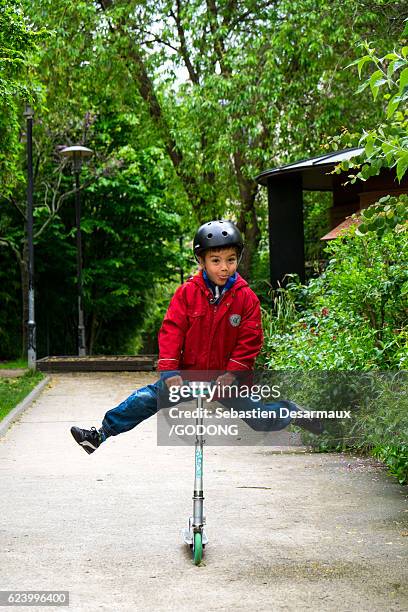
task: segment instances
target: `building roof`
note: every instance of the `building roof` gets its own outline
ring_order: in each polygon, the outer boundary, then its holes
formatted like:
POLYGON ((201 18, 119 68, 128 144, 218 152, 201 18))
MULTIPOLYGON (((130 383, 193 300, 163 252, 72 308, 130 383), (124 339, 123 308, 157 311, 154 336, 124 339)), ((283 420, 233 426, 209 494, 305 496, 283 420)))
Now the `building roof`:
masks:
POLYGON ((350 216, 343 221, 335 227, 322 237, 319 239, 326 241, 331 240, 336 238, 347 230, 350 226, 355 225, 360 225, 361 221, 361 218, 353 218, 350 216))
POLYGON ((292 173, 299 173, 302 175, 303 189, 317 191, 331 191, 333 188, 332 180, 334 176, 328 173, 339 163, 357 156, 362 153, 364 149, 360 147, 357 147, 334 152, 320 156, 303 160, 272 169, 267 170, 259 174, 255 179, 259 184, 267 186, 268 180, 292 173))

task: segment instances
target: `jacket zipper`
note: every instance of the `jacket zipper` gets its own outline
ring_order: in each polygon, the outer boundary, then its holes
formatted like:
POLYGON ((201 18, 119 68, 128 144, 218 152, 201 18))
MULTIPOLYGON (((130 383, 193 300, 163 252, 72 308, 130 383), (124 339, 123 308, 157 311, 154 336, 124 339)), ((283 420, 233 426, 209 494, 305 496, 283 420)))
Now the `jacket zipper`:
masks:
MULTIPOLYGON (((207 370, 209 367, 209 362, 211 350, 211 347, 214 335, 214 331, 212 328, 212 332, 210 338, 209 347, 209 351, 207 365, 207 370)), ((211 326, 213 329, 215 317, 219 304, 214 304, 213 311, 212 320, 212 324, 211 326)), ((231 297, 234 298, 235 296, 235 292, 234 292, 231 297)))
POLYGON ((212 308, 211 332, 211 333, 208 351, 207 365, 207 369, 209 369, 209 363, 211 352, 211 348, 214 335, 214 327, 215 317, 217 310, 217 305, 214 304, 212 308))

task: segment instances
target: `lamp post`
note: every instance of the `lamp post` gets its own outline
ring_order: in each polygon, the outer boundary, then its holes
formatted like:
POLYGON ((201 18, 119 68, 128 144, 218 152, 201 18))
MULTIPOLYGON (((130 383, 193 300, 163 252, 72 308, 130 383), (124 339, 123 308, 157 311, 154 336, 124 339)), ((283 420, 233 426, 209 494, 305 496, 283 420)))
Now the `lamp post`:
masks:
POLYGON ((30 370, 35 370, 36 366, 36 332, 34 302, 34 258, 33 235, 33 166, 32 143, 33 109, 28 105, 26 105, 24 113, 27 125, 27 232, 28 254, 28 296, 27 347, 28 366, 30 370))
POLYGON ((91 156, 93 152, 89 148, 77 145, 77 146, 66 147, 61 150, 61 155, 70 159, 73 165, 73 172, 75 176, 75 205, 76 227, 77 259, 77 285, 78 307, 78 356, 86 356, 85 330, 83 304, 82 269, 82 250, 81 229, 80 225, 81 217, 80 184, 80 173, 83 161, 91 156))

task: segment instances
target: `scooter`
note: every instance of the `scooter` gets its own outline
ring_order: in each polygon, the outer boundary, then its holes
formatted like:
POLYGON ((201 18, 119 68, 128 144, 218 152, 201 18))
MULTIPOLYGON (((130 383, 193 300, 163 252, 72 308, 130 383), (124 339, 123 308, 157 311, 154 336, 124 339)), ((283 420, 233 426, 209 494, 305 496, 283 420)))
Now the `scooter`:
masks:
POLYGON ((214 383, 198 382, 192 382, 186 383, 190 386, 192 397, 196 397, 196 406, 197 410, 196 425, 195 456, 195 473, 193 498, 193 516, 189 517, 188 527, 182 529, 183 538, 185 543, 189 545, 192 551, 193 559, 195 565, 199 565, 203 556, 203 551, 208 542, 208 538, 204 529, 206 521, 204 514, 203 473, 203 446, 205 442, 203 438, 203 417, 202 413, 203 405, 203 398, 208 396, 209 391, 214 383))

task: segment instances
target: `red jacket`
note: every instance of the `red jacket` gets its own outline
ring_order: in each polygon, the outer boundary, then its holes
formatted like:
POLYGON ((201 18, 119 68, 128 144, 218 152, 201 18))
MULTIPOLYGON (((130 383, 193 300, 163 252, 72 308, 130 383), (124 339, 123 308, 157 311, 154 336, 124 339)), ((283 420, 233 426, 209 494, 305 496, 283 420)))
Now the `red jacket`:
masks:
POLYGON ((237 278, 234 284, 222 297, 221 301, 216 305, 209 303, 209 299, 213 297, 200 272, 189 279, 177 289, 171 301, 159 333, 159 353, 158 370, 226 370, 230 371, 247 370, 253 368, 254 362, 261 349, 263 338, 259 300, 246 281, 237 273, 237 278))

